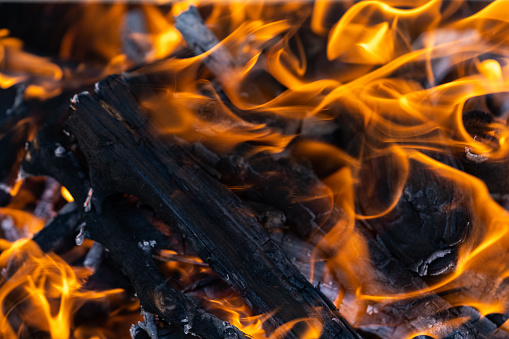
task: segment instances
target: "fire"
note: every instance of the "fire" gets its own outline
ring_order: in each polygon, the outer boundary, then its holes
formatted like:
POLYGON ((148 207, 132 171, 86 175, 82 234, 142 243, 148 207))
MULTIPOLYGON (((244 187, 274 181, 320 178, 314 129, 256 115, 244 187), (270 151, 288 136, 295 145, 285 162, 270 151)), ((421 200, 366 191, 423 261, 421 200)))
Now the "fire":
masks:
POLYGON ((75 201, 74 200, 74 199, 69 191, 63 186, 61 188, 61 194, 64 199, 69 202, 75 201))
MULTIPOLYGON (((486 125, 489 133, 473 136, 463 123, 463 114, 475 99, 507 92, 507 40, 501 33, 507 31, 507 20, 500 15, 507 8, 503 1, 495 1, 468 18, 457 19, 457 13, 465 6, 460 2, 425 1, 413 2, 364 1, 351 6, 335 25, 327 27, 326 9, 337 5, 319 0, 311 9, 301 2, 300 11, 311 17, 311 28, 317 35, 328 36, 326 54, 331 71, 326 73, 309 68, 309 52, 305 51, 297 31, 304 22, 294 17, 281 19, 265 7, 253 18, 248 6, 232 4, 225 24, 215 15, 227 10, 216 5, 205 21, 222 39, 220 45, 194 58, 173 59, 159 66, 158 70, 172 72, 174 81, 166 94, 145 104, 166 133, 179 136, 191 142, 200 141, 214 149, 226 152, 239 143, 254 140, 263 145, 262 150, 277 153, 290 147, 294 155, 329 163, 331 171, 323 180, 330 189, 329 197, 342 211, 341 218, 316 245, 316 261, 327 260, 327 267, 343 290, 337 302, 352 323, 369 316, 361 311, 368 301, 388 304, 396 300, 408 300, 431 293, 438 293, 468 286, 473 273, 482 275, 490 281, 503 281, 506 265, 503 260, 497 260, 497 265, 481 265, 488 260, 505 255, 507 248, 507 212, 490 197, 484 182, 435 158, 437 153, 462 156, 474 162, 507 160, 507 128, 503 116, 486 125), (406 292, 366 282, 376 280, 375 268, 370 266, 368 245, 356 224, 375 222, 394 213, 404 194, 417 165, 472 197, 453 201, 443 207, 453 209, 465 205, 474 210, 468 237, 459 247, 455 268, 425 288, 406 292), (289 121, 296 120, 306 127, 322 126, 345 115, 358 124, 363 135, 351 135, 358 145, 333 145, 303 138, 295 131, 280 131, 270 126, 250 126, 248 118, 260 113, 269 113, 289 121), (196 68, 222 47, 240 61, 219 78, 221 89, 236 107, 247 113, 245 118, 222 103, 215 85, 196 68), (382 182, 375 180, 359 194, 366 173, 374 170, 377 162, 391 165, 389 173, 396 176, 384 201, 367 201, 365 211, 358 210, 358 199, 373 199, 382 182), (238 85, 262 72, 270 75, 275 82, 284 85, 265 96, 256 96, 238 85), (220 28, 237 21, 237 17, 243 20, 238 29, 225 36, 220 28), (161 117, 154 112, 164 112, 161 107, 170 107, 174 115, 161 117), (353 299, 359 314, 348 314, 353 299), (196 114, 206 109, 214 112, 201 116, 196 114), (286 141, 278 146, 272 137, 286 141)), ((460 297, 455 293, 445 298, 452 305, 471 305, 484 315, 507 312, 507 306, 492 293, 480 300, 465 293, 460 297)), ((427 333, 442 335, 439 329, 427 333)), ((176 14, 184 10, 175 8, 176 14)))
POLYGON ((8 88, 18 84, 28 84, 24 94, 26 99, 46 100, 59 95, 65 90, 74 90, 88 84, 92 84, 110 74, 122 72, 138 64, 150 62, 166 57, 176 49, 181 41, 180 35, 173 25, 173 17, 165 15, 153 5, 145 5, 131 9, 124 4, 107 5, 91 3, 77 5, 67 12, 65 20, 72 21, 62 38, 60 43, 59 60, 55 61, 26 52, 22 40, 10 36, 9 29, 0 29, 0 88, 8 88))
POLYGON ((208 303, 207 307, 210 311, 219 313, 222 319, 224 319, 232 325, 237 327, 243 332, 255 339, 267 338, 263 326, 263 322, 271 315, 265 315, 251 316, 251 311, 247 305, 238 297, 226 298, 222 300, 208 300, 207 303, 208 303))
MULTIPOLYGON (((73 19, 60 42, 58 59, 30 54, 20 39, 13 37, 8 29, 0 29, 0 89, 24 84, 24 99, 47 100, 69 90, 89 85, 111 73, 121 73, 136 66, 147 65, 125 75, 131 78, 160 75, 166 82, 140 103, 159 134, 174 137, 178 142, 201 143, 221 157, 241 145, 250 145, 245 157, 258 156, 296 159, 313 167, 326 188, 317 196, 295 196, 295 202, 323 198, 329 201, 325 219, 307 240, 314 244, 313 264, 325 263, 325 272, 314 271, 310 277, 329 282, 339 290, 333 299, 348 321, 359 328, 394 327, 391 317, 380 320, 377 310, 438 296, 445 302, 431 311, 422 306, 423 318, 453 307, 470 306, 483 316, 508 313, 509 240, 506 179, 493 183, 482 168, 505 171, 509 162, 509 106, 508 3, 498 0, 474 10, 464 1, 327 1, 270 3, 256 1, 221 3, 196 1, 143 5, 91 3, 79 7, 82 13, 71 13, 73 19), (176 16, 197 5, 205 23, 220 42, 197 54, 176 27, 176 16), (449 239, 436 239, 424 233, 420 243, 406 243, 407 239, 397 238, 398 226, 411 228, 410 234, 420 234, 422 225, 408 225, 399 213, 406 208, 424 220, 434 212, 449 239), (423 283, 412 286, 393 285, 371 258, 377 245, 392 260, 399 261, 402 270, 423 283), (403 250, 390 247, 396 242, 424 252, 423 257, 410 264, 403 250), (424 248, 442 240, 444 248, 430 253, 424 248), (448 265, 432 268, 433 263, 450 258, 448 265), (435 203, 437 208, 430 212, 421 205, 435 203), (431 191, 435 182, 441 185, 437 193, 431 191), (219 54, 227 57, 226 61, 213 59, 219 54), (468 10, 473 15, 461 17, 468 10)), ((95 292, 81 290, 89 271, 69 265, 55 254, 43 254, 30 240, 2 241, 0 263, 5 270, 0 289, 2 304, 2 335, 9 339, 36 328, 58 338, 106 335, 73 327, 72 315, 84 302, 108 297, 121 291, 95 292)), ((280 338, 297 324, 309 328, 304 338, 319 338, 322 325, 311 319, 298 319, 267 335, 261 326, 269 315, 254 315, 238 298, 203 299, 205 305, 254 338, 280 338)), ((182 289, 188 288, 198 274, 212 274, 201 260, 166 250, 155 258, 166 261, 160 269, 182 289)), ((409 338, 419 335, 446 336, 448 329, 469 321, 464 316, 438 323, 415 324, 394 333, 409 338)), ((26 225, 28 235, 40 229, 45 222, 10 206, 0 210, 17 225, 26 225)), ((60 194, 69 202, 74 199, 63 186, 60 194)), ((236 192, 252 186, 231 186, 236 192)), ((9 191, 14 197, 22 182, 9 191)))
MULTIPOLYGON (((85 303, 92 300, 106 300, 106 298, 123 292, 119 289, 102 292, 88 291, 81 291, 83 281, 91 274, 86 269, 72 268, 59 257, 53 254, 45 254, 41 252, 37 245, 26 238, 10 244, 3 244, 3 250, 0 256, 0 264, 2 268, 2 279, 0 283, 0 297, 2 301, 1 314, 1 334, 3 338, 14 338, 31 333, 48 333, 51 338, 69 338, 76 329, 72 319, 74 313, 85 303)), ((102 337, 99 331, 97 337, 102 337)))

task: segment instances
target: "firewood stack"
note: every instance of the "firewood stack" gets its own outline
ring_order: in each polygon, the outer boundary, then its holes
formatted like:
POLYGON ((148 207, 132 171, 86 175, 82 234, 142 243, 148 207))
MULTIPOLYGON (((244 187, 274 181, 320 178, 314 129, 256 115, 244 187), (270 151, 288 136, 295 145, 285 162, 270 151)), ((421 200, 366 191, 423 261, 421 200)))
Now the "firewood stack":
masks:
MULTIPOLYGON (((126 323, 133 338, 244 338, 253 337, 292 338, 507 338, 507 301, 504 274, 507 263, 504 244, 507 198, 505 142, 504 99, 494 94, 472 96, 450 120, 414 110, 409 118, 399 113, 413 104, 397 99, 401 105, 386 113, 382 106, 399 80, 427 89, 430 85, 423 60, 416 58, 406 74, 404 68, 386 71, 380 59, 373 65, 335 56, 328 45, 341 25, 334 26, 344 12, 354 13, 345 3, 275 3, 262 10, 264 23, 247 20, 234 29, 235 19, 220 16, 228 6, 132 5, 96 5, 91 13, 113 18, 123 59, 106 60, 106 67, 64 65, 65 56, 89 57, 97 52, 89 40, 84 46, 64 35, 59 58, 52 61, 67 71, 24 78, 0 91, 0 143, 5 151, 0 154, 1 205, 4 215, 17 208, 38 218, 33 231, 6 224, 14 214, 2 221, 3 238, 13 243, 1 244, 3 307, 16 310, 2 314, 9 327, 3 333, 7 338, 36 336, 85 338, 100 335, 105 338, 127 336, 126 323), (75 291, 102 291, 101 297, 90 297, 67 316, 71 325, 60 333, 50 325, 32 324, 13 291, 3 292, 30 267, 30 253, 37 258, 63 257, 87 283, 75 291), (161 57, 155 50, 157 18, 163 17, 178 41, 161 57), (242 304, 247 315, 258 315, 256 332, 228 315, 229 300, 242 304), (355 101, 363 90, 384 100, 355 101), (317 27, 316 15, 323 4, 330 12, 317 27), (126 313, 124 324, 116 327, 101 317, 117 318, 126 313), (342 73, 353 89, 327 76, 342 73), (59 195, 61 185, 72 197, 68 203, 59 195), (54 94, 37 96, 39 86, 54 94), (484 251, 485 244, 496 244, 494 250, 484 251), (481 308, 496 299, 497 307, 481 308)), ((40 5, 48 17, 70 12, 59 24, 64 31, 82 17, 76 5, 40 5)), ((466 2, 454 10, 472 13, 483 10, 466 2)), ((476 59, 469 68, 490 69, 495 64, 476 59)), ((22 5, 1 5, 7 11, 33 13, 22 5)), ((447 84, 462 76, 452 72, 440 80, 447 84)), ((6 58, 0 75, 17 62, 6 58)), ((51 56, 54 45, 38 46, 51 56)), ((420 43, 411 28, 408 39, 420 43)), ((494 52, 488 62, 503 58, 494 52)), ((40 41, 26 40, 35 49, 40 41)), ((73 27, 76 39, 84 34, 73 27)), ((105 23, 99 20, 93 34, 105 23)))

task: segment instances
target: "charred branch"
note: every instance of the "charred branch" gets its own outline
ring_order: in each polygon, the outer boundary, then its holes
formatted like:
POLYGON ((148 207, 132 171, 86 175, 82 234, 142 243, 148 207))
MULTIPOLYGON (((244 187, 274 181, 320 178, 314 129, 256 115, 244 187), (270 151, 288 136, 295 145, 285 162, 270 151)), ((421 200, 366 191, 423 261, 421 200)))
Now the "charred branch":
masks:
POLYGON ((59 212, 56 217, 49 221, 42 230, 35 235, 32 240, 38 244, 42 251, 46 252, 51 251, 57 252, 64 248, 69 247, 69 244, 74 245, 74 239, 77 233, 78 226, 81 222, 81 215, 78 206, 73 201, 64 206, 59 212))
MULTIPOLYGON (((86 201, 91 191, 87 172, 81 165, 76 154, 72 150, 72 143, 64 134, 58 133, 59 125, 50 125, 39 131, 35 139, 30 145, 22 166, 26 174, 51 176, 66 186, 75 198, 75 202, 65 207, 34 239, 45 251, 56 250, 63 245, 69 245, 69 237, 74 245, 74 237, 81 237, 87 234, 92 239, 105 246, 109 251, 111 256, 131 281, 144 308, 154 313, 160 314, 162 318, 174 324, 180 324, 178 328, 183 334, 186 327, 189 333, 195 333, 205 338, 244 338, 243 334, 237 329, 195 306, 184 294, 171 287, 152 260, 152 252, 144 245, 152 242, 144 240, 148 238, 161 246, 167 245, 166 239, 158 232, 138 213, 127 213, 131 209, 119 206, 115 208, 108 204, 108 208, 99 217, 93 208, 87 212, 86 201), (83 234, 76 236, 77 221, 81 219, 84 212, 86 227, 83 234), (181 323, 187 319, 189 323, 181 323)), ((94 258, 90 264, 97 266, 98 258, 94 258)))
POLYGON ((195 6, 190 6, 187 10, 183 12, 175 18, 175 27, 180 31, 188 46, 196 55, 200 55, 206 52, 210 52, 204 62, 212 73, 221 81, 228 81, 228 78, 236 67, 236 63, 234 58, 231 54, 220 42, 213 32, 207 27, 195 6))
POLYGON ((163 220, 181 233, 201 257, 221 278, 229 283, 256 312, 263 313, 276 312, 269 321, 273 329, 292 320, 311 317, 320 320, 324 326, 322 334, 324 338, 340 337, 347 338, 357 337, 354 331, 341 316, 333 304, 311 285, 289 261, 254 217, 250 215, 237 197, 198 166, 191 156, 178 145, 165 143, 154 136, 159 133, 152 128, 140 109, 123 78, 113 77, 99 84, 97 96, 85 93, 79 96, 72 108, 73 112, 65 127, 76 137, 89 166, 91 183, 94 193, 92 200, 93 214, 103 215, 103 205, 109 196, 117 191, 134 195, 153 208, 163 220))
POLYGON ((267 72, 255 72, 246 79, 239 79, 238 74, 241 65, 225 46, 207 26, 203 20, 196 6, 191 6, 175 18, 175 27, 179 30, 187 44, 194 54, 199 55, 206 53, 203 63, 214 76, 214 89, 220 98, 231 111, 246 121, 266 124, 272 128, 284 131, 288 134, 295 134, 300 127, 301 122, 296 119, 287 119, 278 115, 261 112, 254 114, 241 110, 232 103, 226 92, 228 88, 244 88, 245 95, 263 98, 262 101, 268 101, 284 91, 284 86, 279 83, 267 72))
POLYGON ((198 335, 204 338, 246 338, 240 331, 208 313, 196 307, 191 300, 170 285, 164 276, 159 270, 152 259, 152 249, 156 241, 140 239, 125 231, 126 224, 133 228, 138 227, 131 222, 138 220, 124 211, 120 216, 113 206, 111 199, 105 199, 100 216, 94 209, 86 214, 86 228, 91 238, 104 245, 109 251, 112 258, 121 268, 130 280, 144 309, 153 314, 157 314, 175 326, 180 327, 180 332, 198 335))

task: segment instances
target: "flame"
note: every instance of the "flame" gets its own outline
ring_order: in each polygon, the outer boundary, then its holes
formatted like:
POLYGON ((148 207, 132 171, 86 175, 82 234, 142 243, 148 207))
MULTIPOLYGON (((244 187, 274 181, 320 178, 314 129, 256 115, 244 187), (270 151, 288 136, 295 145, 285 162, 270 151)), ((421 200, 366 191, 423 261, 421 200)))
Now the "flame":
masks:
POLYGON ((43 254, 36 244, 26 238, 4 246, 0 259, 0 264, 3 268, 0 284, 1 314, 1 321, 0 332, 3 338, 16 338, 27 331, 40 331, 48 333, 51 338, 69 338, 73 332, 72 316, 81 305, 90 300, 103 300, 108 297, 124 291, 120 289, 101 292, 80 290, 83 281, 90 273, 86 269, 72 268, 55 254, 43 254), (16 319, 21 316, 21 323, 16 319))
POLYGON ((8 29, 0 29, 0 88, 5 89, 21 83, 27 85, 24 94, 25 99, 47 100, 59 95, 65 90, 78 90, 99 80, 110 74, 123 72, 134 65, 151 62, 167 57, 181 44, 181 36, 173 25, 173 17, 167 15, 154 5, 148 4, 130 8, 125 4, 120 3, 114 4, 85 3, 78 4, 69 10, 64 19, 72 22, 66 29, 60 44, 58 59, 52 59, 32 54, 24 50, 23 42, 19 39, 11 36, 8 29))
MULTIPOLYGON (((509 115, 509 78, 507 2, 496 0, 464 19, 461 15, 472 8, 464 1, 331 1, 273 3, 256 1, 219 3, 207 1, 164 2, 165 6, 86 3, 66 32, 60 46, 59 60, 33 55, 24 50, 22 42, 0 28, 0 88, 26 83, 24 98, 45 100, 71 88, 92 83, 108 74, 122 72, 133 66, 168 58, 133 72, 128 76, 160 74, 168 82, 140 104, 160 134, 200 143, 219 153, 227 153, 240 144, 249 142, 254 152, 303 160, 321 168, 317 172, 327 189, 320 193, 329 201, 328 220, 310 237, 316 244, 312 263, 326 263, 322 278, 337 287, 336 304, 352 324, 368 328, 379 324, 375 315, 366 310, 416 300, 438 294, 451 306, 469 305, 484 315, 508 312, 506 287, 509 270, 508 210, 493 199, 497 189, 442 159, 446 157, 481 168, 485 165, 507 167, 509 149, 507 119, 509 115), (394 213, 405 195, 417 167, 462 193, 439 207, 448 210, 463 204, 472 211, 468 235, 452 246, 458 253, 454 269, 427 280, 423 287, 408 290, 379 282, 380 270, 373 265, 365 231, 372 222, 381 222, 394 213), (193 57, 183 57, 186 45, 173 19, 192 5, 199 8, 206 24, 221 42, 211 49, 193 57), (477 108, 491 117, 481 126, 467 126, 463 113, 477 108), (231 57, 232 62, 218 71, 210 61, 218 52, 231 57), (501 107, 499 114, 488 113, 494 103, 501 107), (77 67, 64 66, 63 60, 75 62, 77 67)), ((70 316, 79 303, 71 295, 95 298, 81 291, 76 269, 67 267, 57 257, 30 250, 35 264, 55 268, 47 278, 34 269, 24 278, 15 274, 11 291, 24 291, 17 304, 32 303, 45 315, 43 322, 24 325, 37 327, 57 338, 68 336, 72 331, 70 316), (55 307, 49 297, 56 295, 62 301, 55 307)), ((158 256, 163 271, 181 288, 189 287, 196 275, 211 273, 199 259, 163 250, 158 256)), ((260 327, 267 315, 252 316, 246 306, 233 299, 208 300, 209 309, 221 310, 228 321, 255 338, 267 336, 260 327)), ((407 330, 401 337, 421 335, 441 337, 446 326, 455 327, 467 320, 461 317, 432 327, 407 330)), ((304 337, 319 337, 322 325, 313 319, 298 319, 275 331, 270 337, 281 338, 296 324, 306 322, 308 330, 304 337)), ((6 257, 33 247, 27 242, 1 242, 6 257)), ((31 217, 5 207, 1 210, 18 224, 31 217)), ((42 226, 42 220, 31 220, 30 233, 42 226)), ((5 336, 14 335, 20 330, 8 327, 5 336)), ((294 201, 309 201, 318 197, 301 196, 294 201)), ((62 196, 70 202, 72 198, 63 187, 62 196)), ((232 189, 240 191, 246 187, 231 185, 232 189)))
POLYGON ((269 315, 265 315, 251 316, 251 311, 243 301, 238 297, 233 297, 217 300, 207 300, 206 308, 212 312, 219 313, 220 317, 246 334, 255 339, 267 338, 265 334, 265 330, 263 328, 263 322, 269 318, 269 315))
POLYGON ((83 256, 90 247, 90 242, 65 253, 61 257, 53 253, 43 253, 35 242, 28 239, 42 229, 47 220, 35 216, 30 208, 38 203, 38 197, 30 190, 38 184, 44 184, 43 178, 30 178, 17 181, 15 194, 7 206, 0 208, 0 220, 2 237, 7 239, 0 239, 0 338, 17 338, 27 336, 41 335, 53 338, 111 338, 117 336, 112 329, 122 327, 127 331, 129 326, 139 318, 139 303, 127 300, 123 289, 112 289, 100 291, 91 290, 83 285, 94 272, 90 269, 78 266, 70 266, 63 258, 73 261, 83 256), (87 320, 75 318, 76 313, 81 311, 82 306, 90 307, 94 303, 105 303, 100 308, 114 317, 107 321, 92 324, 87 320))
POLYGON ((61 188, 61 194, 64 199, 69 202, 73 202, 74 200, 74 199, 70 192, 63 186, 61 188))
POLYGON ((295 326, 298 324, 305 324, 307 329, 306 328, 305 332, 299 337, 305 339, 312 339, 319 338, 322 330, 322 324, 319 320, 311 318, 305 318, 301 319, 296 319, 285 324, 278 328, 269 338, 274 339, 284 338, 287 333, 295 326))
MULTIPOLYGON (((352 4, 325 1, 272 5, 251 2, 243 3, 216 4, 194 1, 179 2, 169 11, 174 17, 193 5, 203 9, 206 24, 220 39, 220 43, 210 50, 191 58, 173 58, 156 65, 139 70, 137 74, 165 73, 169 80, 163 93, 143 102, 143 108, 147 110, 162 134, 172 134, 191 142, 200 141, 215 151, 228 152, 241 142, 253 143, 257 151, 277 155, 289 149, 293 156, 322 164, 322 179, 330 191, 324 193, 331 203, 330 218, 325 235, 317 241, 313 263, 325 262, 331 281, 340 287, 335 301, 352 324, 369 322, 366 307, 378 303, 383 305, 471 286, 469 280, 474 274, 497 284, 481 298, 472 291, 443 297, 452 305, 471 305, 484 315, 507 312, 507 306, 499 296, 507 271, 507 264, 501 259, 492 265, 482 265, 494 258, 506 258, 507 245, 507 212, 493 200, 484 182, 466 173, 436 160, 430 154, 447 154, 477 163, 508 161, 506 113, 485 125, 487 131, 475 134, 464 125, 463 114, 481 98, 492 95, 504 102, 503 94, 508 92, 508 20, 501 14, 508 9, 504 1, 495 1, 469 17, 457 19, 466 5, 460 1, 449 2, 433 1, 365 1, 352 4), (377 269, 371 265, 369 247, 359 226, 391 215, 404 195, 415 166, 421 167, 470 196, 463 202, 473 209, 472 229, 464 243, 458 246, 458 260, 453 271, 435 280, 426 287, 409 292, 377 284, 377 269), (344 136, 354 141, 332 144, 313 139, 315 129, 331 127, 340 135, 343 125, 351 125, 361 131, 344 136), (390 167, 387 171, 393 178, 388 194, 378 201, 374 198, 383 183, 367 180, 379 163, 390 167), (205 72, 202 66, 219 50, 228 52, 236 62, 215 75, 213 65, 205 72), (306 35, 299 30, 309 23, 311 31, 325 42, 325 56, 306 48, 306 35), (281 129, 277 124, 257 123, 256 115, 267 115, 296 128, 281 129), (330 22, 331 8, 346 10, 334 25, 330 22), (312 64, 316 59, 325 64, 322 68, 312 64), (360 199, 367 199, 362 210, 358 207, 360 199), (289 11, 297 9, 300 15, 291 16, 289 11), (335 215, 334 208, 340 209, 339 216, 335 215)), ((430 329, 420 329, 416 333, 441 336, 439 325, 430 329)), ((319 326, 311 321, 312 337, 319 335, 319 326)), ((444 208, 454 208, 460 201, 447 202, 444 208)), ((451 326, 462 323, 465 318, 447 322, 451 326)), ((305 201, 312 197, 296 197, 296 201, 305 201)))

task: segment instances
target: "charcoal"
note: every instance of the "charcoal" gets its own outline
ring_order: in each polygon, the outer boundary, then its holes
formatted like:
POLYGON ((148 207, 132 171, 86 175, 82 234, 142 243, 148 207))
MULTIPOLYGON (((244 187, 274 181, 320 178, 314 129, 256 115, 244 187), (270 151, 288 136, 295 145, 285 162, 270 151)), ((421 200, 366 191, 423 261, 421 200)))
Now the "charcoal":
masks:
POLYGON ((410 159, 407 179, 399 197, 395 188, 398 184, 398 176, 404 175, 397 172, 394 160, 387 157, 381 157, 372 160, 366 164, 366 174, 358 190, 359 202, 359 211, 366 215, 370 215, 378 211, 383 211, 389 207, 392 200, 397 199, 395 206, 384 215, 373 219, 366 220, 367 224, 378 234, 377 238, 384 247, 405 266, 416 272, 421 276, 435 276, 451 272, 456 265, 459 246, 465 241, 471 228, 473 207, 469 191, 460 187, 451 180, 440 176, 426 165, 410 159), (369 202, 369 206, 364 203, 369 202))

